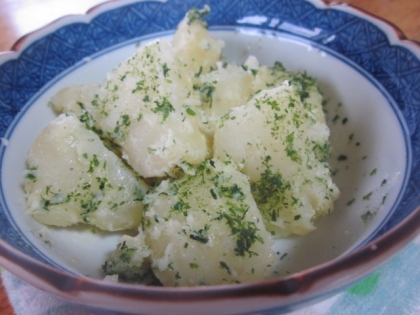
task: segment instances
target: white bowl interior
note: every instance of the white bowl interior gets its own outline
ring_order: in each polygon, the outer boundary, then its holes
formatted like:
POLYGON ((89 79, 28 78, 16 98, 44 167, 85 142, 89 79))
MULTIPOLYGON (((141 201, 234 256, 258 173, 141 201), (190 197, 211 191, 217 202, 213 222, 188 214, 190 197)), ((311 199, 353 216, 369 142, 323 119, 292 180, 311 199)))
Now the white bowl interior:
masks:
MULTIPOLYGON (((361 245, 377 230, 395 208, 405 184, 410 160, 410 150, 403 121, 397 108, 385 91, 379 87, 375 80, 350 61, 330 51, 322 50, 309 41, 279 33, 266 33, 250 28, 214 28, 213 35, 226 41, 225 55, 228 60, 241 64, 249 54, 257 56, 261 63, 270 65, 279 60, 289 70, 306 72, 317 79, 321 89, 328 101, 326 105, 328 123, 330 127, 332 148, 331 164, 335 181, 342 193, 332 214, 317 221, 317 230, 303 237, 292 237, 277 241, 275 246, 279 256, 279 275, 285 275, 302 270, 334 258, 361 245)), ((22 185, 28 150, 39 133, 55 116, 48 104, 50 98, 60 89, 68 85, 102 81, 107 72, 136 51, 138 47, 157 37, 171 37, 168 32, 131 41, 111 48, 82 61, 52 81, 30 101, 11 126, 7 135, 9 143, 4 156, 1 182, 8 216, 11 221, 33 247, 55 266, 73 273, 101 279, 101 265, 117 243, 120 235, 128 232, 105 233, 93 228, 82 226, 66 229, 46 227, 38 223, 26 214, 25 198, 22 185)))

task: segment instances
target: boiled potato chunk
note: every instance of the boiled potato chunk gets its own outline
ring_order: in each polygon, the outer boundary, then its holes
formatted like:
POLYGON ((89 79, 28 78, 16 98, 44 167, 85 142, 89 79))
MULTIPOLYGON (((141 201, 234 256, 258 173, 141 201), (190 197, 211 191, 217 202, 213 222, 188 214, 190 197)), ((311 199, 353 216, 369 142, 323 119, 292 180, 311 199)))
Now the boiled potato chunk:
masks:
POLYGON ((201 73, 205 73, 207 72, 216 66, 216 62, 220 60, 224 42, 213 38, 207 28, 206 22, 201 21, 203 17, 210 13, 210 8, 206 5, 203 10, 193 9, 189 11, 185 17, 179 24, 172 40, 175 52, 175 56, 183 62, 190 73, 195 77, 199 77, 201 73))
POLYGON ((109 256, 102 267, 105 274, 110 275, 117 275, 119 281, 134 283, 152 284, 156 284, 157 280, 153 275, 150 264, 149 257, 151 253, 149 247, 145 242, 145 236, 142 230, 140 228, 137 236, 123 235, 120 240, 115 250, 109 256))
POLYGON ((59 226, 68 226, 83 222, 97 227, 104 230, 111 231, 134 228, 140 225, 143 212, 143 205, 141 201, 148 188, 138 176, 125 166, 117 156, 106 148, 95 133, 87 129, 76 117, 61 115, 40 134, 31 147, 28 157, 28 169, 24 186, 27 196, 28 211, 35 219, 44 224, 59 226))
POLYGON ((295 88, 298 95, 305 108, 314 115, 316 120, 325 123, 325 117, 322 106, 323 97, 318 88, 317 81, 304 73, 287 71, 280 62, 275 62, 273 66, 269 67, 265 65, 260 65, 258 61, 254 56, 250 56, 244 64, 248 71, 254 74, 254 79, 252 83, 252 93, 280 86, 286 81, 295 88))
POLYGON ((254 75, 254 79, 252 83, 252 87, 253 93, 263 90, 279 86, 286 80, 290 79, 292 73, 288 73, 284 67, 280 62, 275 62, 273 66, 269 67, 265 65, 260 65, 256 57, 250 55, 244 63, 244 67, 254 75))
POLYGON ((123 148, 123 156, 132 167, 142 176, 147 177, 164 176, 172 171, 175 166, 181 164, 183 160, 193 164, 200 163, 209 153, 204 135, 199 131, 197 126, 194 121, 189 119, 183 115, 175 114, 168 116, 164 123, 159 122, 161 118, 155 115, 145 114, 141 120, 132 124, 128 128, 129 137, 125 140, 123 148))
POLYGON ((84 92, 87 87, 81 86, 62 90, 52 99, 55 110, 68 110, 77 114, 87 127, 91 128, 101 136, 120 147, 122 156, 133 169, 141 176, 148 178, 165 176, 176 164, 183 160, 193 164, 200 162, 209 155, 205 136, 201 133, 194 117, 194 105, 200 102, 198 93, 192 93, 193 85, 185 67, 175 56, 171 43, 164 40, 159 40, 143 47, 133 56, 122 63, 108 74, 105 80, 89 94, 84 92), (79 95, 81 100, 75 102, 68 99, 79 95))
POLYGON ((74 85, 66 87, 62 89, 51 98, 50 104, 55 111, 60 114, 63 113, 73 113, 79 116, 83 115, 86 108, 92 107, 92 101, 96 98, 99 91, 99 84, 95 83, 79 85, 74 85))
POLYGON ((171 43, 163 39, 161 39, 140 48, 135 54, 108 73, 106 78, 101 83, 97 98, 94 102, 92 110, 93 116, 106 132, 110 132, 110 136, 120 140, 124 140, 113 130, 118 126, 124 126, 123 114, 129 115, 131 122, 136 121, 143 114, 149 112, 155 114, 160 117, 162 123, 172 112, 185 112, 184 104, 188 99, 193 84, 184 66, 174 55, 174 50, 171 43))
MULTIPOLYGON (((259 208, 263 214, 268 230, 280 236, 292 234, 305 234, 314 229, 313 221, 316 217, 327 214, 333 209, 333 202, 338 198, 338 189, 332 181, 328 164, 316 152, 316 147, 329 152, 329 129, 318 117, 315 107, 307 106, 302 102, 299 91, 294 85, 286 81, 282 86, 268 90, 264 90, 255 95, 246 105, 234 108, 222 118, 215 131, 214 146, 215 157, 223 161, 233 161, 241 166, 241 170, 250 177, 252 184, 252 192, 259 208)), ((328 156, 328 152, 324 152, 323 156, 328 156)))
POLYGON ((224 115, 228 113, 231 108, 245 104, 250 99, 253 92, 252 88, 253 78, 252 74, 246 71, 243 67, 219 62, 216 69, 201 76, 198 88, 200 92, 200 97, 203 103, 202 108, 204 112, 204 120, 202 117, 201 129, 207 134, 211 136, 214 131, 214 122, 224 115))
POLYGON ((150 245, 152 266, 156 276, 164 285, 175 286, 191 286, 256 281, 269 278, 272 274, 275 255, 271 248, 272 238, 265 228, 262 218, 251 195, 248 178, 237 170, 233 165, 225 164, 217 160, 207 160, 194 168, 195 174, 191 175, 186 174, 178 180, 165 180, 144 200, 148 204, 144 219, 146 242, 150 245))

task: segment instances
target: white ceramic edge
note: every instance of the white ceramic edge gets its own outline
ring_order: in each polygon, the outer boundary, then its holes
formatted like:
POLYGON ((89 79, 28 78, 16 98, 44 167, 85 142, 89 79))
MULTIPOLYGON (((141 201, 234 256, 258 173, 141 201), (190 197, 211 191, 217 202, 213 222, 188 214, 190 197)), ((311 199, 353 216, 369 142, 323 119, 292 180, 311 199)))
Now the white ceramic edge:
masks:
MULTIPOLYGON (((97 16, 102 13, 119 7, 133 3, 147 1, 145 0, 107 0, 89 9, 83 14, 66 15, 48 24, 41 28, 19 38, 9 51, 0 51, 0 64, 8 60, 18 58, 21 52, 34 42, 42 37, 55 31, 61 27, 75 22, 88 23, 97 16), (18 42, 22 42, 21 46, 18 42), (17 50, 13 49, 17 46, 17 50)), ((381 30, 385 31, 388 38, 391 44, 405 47, 418 57, 420 58, 420 42, 407 38, 403 32, 395 25, 391 22, 373 14, 367 12, 362 9, 347 3, 337 1, 327 3, 323 0, 303 0, 312 4, 321 9, 334 9, 346 12, 365 19, 379 27, 381 30)), ((152 0, 158 2, 166 2, 169 0, 152 0)))

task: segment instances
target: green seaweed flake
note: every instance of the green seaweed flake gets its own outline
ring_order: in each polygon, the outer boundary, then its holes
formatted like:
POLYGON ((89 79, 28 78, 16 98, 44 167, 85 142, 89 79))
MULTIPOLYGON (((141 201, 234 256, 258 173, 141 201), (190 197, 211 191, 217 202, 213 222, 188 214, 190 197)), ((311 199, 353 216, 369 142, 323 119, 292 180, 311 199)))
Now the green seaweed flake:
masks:
POLYGON ((154 113, 158 113, 162 114, 163 118, 163 121, 165 121, 168 117, 170 113, 175 111, 174 107, 172 105, 167 99, 168 98, 164 97, 159 101, 155 101, 156 107, 151 109, 152 112, 154 113))
POLYGON ((245 220, 245 218, 249 208, 249 206, 241 205, 239 206, 233 203, 228 202, 227 205, 229 207, 227 212, 221 213, 222 217, 226 220, 227 225, 231 228, 231 234, 236 237, 236 246, 234 250, 235 255, 244 257, 247 253, 250 257, 257 254, 249 249, 254 245, 255 242, 265 243, 261 236, 257 233, 259 230, 254 222, 245 220))

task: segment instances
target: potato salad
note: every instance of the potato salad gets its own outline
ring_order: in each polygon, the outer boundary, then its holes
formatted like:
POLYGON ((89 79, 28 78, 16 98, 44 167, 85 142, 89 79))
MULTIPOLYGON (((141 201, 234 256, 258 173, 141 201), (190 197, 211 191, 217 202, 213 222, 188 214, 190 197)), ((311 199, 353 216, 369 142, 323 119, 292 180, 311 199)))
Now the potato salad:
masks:
POLYGON ((291 235, 303 235, 315 229, 315 219, 331 212, 340 192, 332 180, 328 159, 330 151, 329 132, 322 107, 323 99, 315 80, 304 73, 293 73, 286 70, 280 62, 262 66, 255 56, 249 56, 243 64, 227 63, 223 56, 224 42, 212 37, 203 18, 211 11, 206 5, 203 10, 191 9, 179 24, 172 40, 159 39, 139 48, 135 54, 108 73, 102 82, 63 88, 50 101, 58 117, 44 129, 33 144, 28 155, 24 186, 29 214, 42 224, 64 228, 75 224, 88 225, 107 231, 131 230, 136 232, 123 236, 101 267, 104 275, 120 281, 177 286, 213 285, 258 281, 275 277, 279 259, 272 248, 274 240, 291 235))

